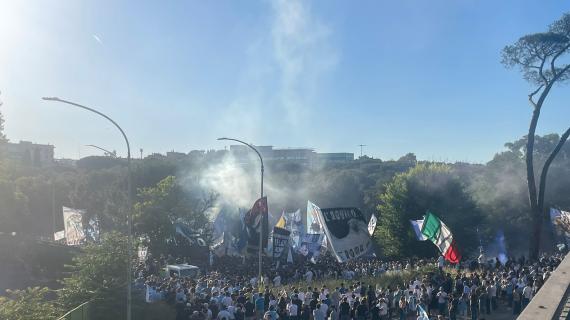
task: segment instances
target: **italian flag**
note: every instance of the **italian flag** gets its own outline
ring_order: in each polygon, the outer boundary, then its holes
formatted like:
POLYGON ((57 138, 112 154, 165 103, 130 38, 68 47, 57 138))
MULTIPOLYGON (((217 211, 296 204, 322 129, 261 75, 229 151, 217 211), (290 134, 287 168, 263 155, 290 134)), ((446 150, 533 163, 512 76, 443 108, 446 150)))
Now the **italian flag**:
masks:
POLYGON ((425 217, 421 232, 425 237, 433 242, 438 248, 445 259, 452 263, 459 263, 461 256, 457 248, 457 246, 452 234, 448 227, 435 215, 428 211, 425 217))

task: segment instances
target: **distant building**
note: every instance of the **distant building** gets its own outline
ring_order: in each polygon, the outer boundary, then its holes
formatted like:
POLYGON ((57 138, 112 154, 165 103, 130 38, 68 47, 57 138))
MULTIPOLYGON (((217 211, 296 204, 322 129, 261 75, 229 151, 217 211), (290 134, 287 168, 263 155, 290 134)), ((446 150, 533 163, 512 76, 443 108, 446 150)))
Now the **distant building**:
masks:
POLYGON ((188 156, 184 153, 172 151, 166 153, 166 157, 170 159, 183 159, 187 157, 188 156))
POLYGON ((50 166, 54 164, 54 146, 47 144, 37 144, 27 141, 21 141, 18 143, 13 143, 9 142, 0 144, 1 152, 8 158, 21 163, 21 164, 38 167, 50 166))
POLYGON ((317 153, 316 156, 316 160, 320 163, 346 163, 350 162, 354 160, 354 153, 317 153))
MULTIPOLYGON (((354 160, 354 153, 318 153, 310 148, 273 148, 273 146, 254 146, 259 152, 266 163, 272 162, 287 163, 294 163, 309 166, 331 163, 346 163, 354 160)), ((253 151, 248 147, 244 145, 230 145, 230 152, 235 157, 238 162, 245 163, 250 161, 251 157, 256 157, 253 151)))
POLYGON ((59 159, 56 159, 54 160, 57 165, 71 167, 76 167, 77 165, 77 160, 73 159, 63 158, 59 159))

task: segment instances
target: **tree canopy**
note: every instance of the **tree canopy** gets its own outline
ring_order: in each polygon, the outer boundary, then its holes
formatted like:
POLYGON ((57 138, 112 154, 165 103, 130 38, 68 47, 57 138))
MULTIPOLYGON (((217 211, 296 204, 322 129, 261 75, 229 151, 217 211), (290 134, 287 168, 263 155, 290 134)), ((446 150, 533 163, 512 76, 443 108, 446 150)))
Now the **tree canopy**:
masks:
POLYGON ((420 219, 428 211, 437 215, 451 230, 460 247, 467 252, 477 246, 477 227, 485 227, 484 215, 478 209, 476 204, 468 192, 466 184, 461 181, 450 166, 441 164, 420 164, 404 173, 397 174, 387 186, 385 192, 378 195, 380 203, 377 207, 379 218, 375 234, 375 238, 383 254, 390 257, 409 257, 413 256, 428 257, 436 255, 436 248, 430 243, 417 241, 409 221, 420 219))

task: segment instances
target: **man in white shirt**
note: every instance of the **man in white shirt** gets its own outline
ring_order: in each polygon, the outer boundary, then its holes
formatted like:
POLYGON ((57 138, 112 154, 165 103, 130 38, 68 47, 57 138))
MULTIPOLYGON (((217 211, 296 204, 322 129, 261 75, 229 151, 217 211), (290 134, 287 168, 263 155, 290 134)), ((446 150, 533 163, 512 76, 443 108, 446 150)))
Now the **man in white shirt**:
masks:
POLYGON ((298 317, 298 306, 290 301, 289 302, 287 305, 287 309, 290 320, 296 320, 298 317))
POLYGON ((527 283, 525 287, 523 289, 522 306, 523 310, 528 304, 532 297, 532 287, 527 283))

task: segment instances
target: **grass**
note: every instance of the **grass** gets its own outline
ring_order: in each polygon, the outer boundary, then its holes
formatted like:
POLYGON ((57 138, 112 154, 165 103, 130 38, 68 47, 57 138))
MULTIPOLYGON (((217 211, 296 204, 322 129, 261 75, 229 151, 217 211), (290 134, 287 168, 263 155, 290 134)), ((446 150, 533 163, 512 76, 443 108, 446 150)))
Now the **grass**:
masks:
MULTIPOLYGON (((372 285, 378 288, 383 288, 401 286, 407 285, 411 281, 417 278, 420 278, 427 274, 436 272, 439 270, 435 267, 428 266, 420 268, 419 270, 405 270, 398 272, 388 272, 376 277, 372 276, 361 277, 353 280, 337 279, 318 280, 314 281, 310 284, 305 281, 301 281, 285 286, 289 288, 297 288, 304 289, 309 286, 314 288, 315 287, 320 288, 325 286, 329 289, 339 287, 344 283, 345 287, 347 287, 356 282, 360 282, 368 285, 372 285)), ((268 288, 277 289, 278 288, 271 286, 268 288)))

